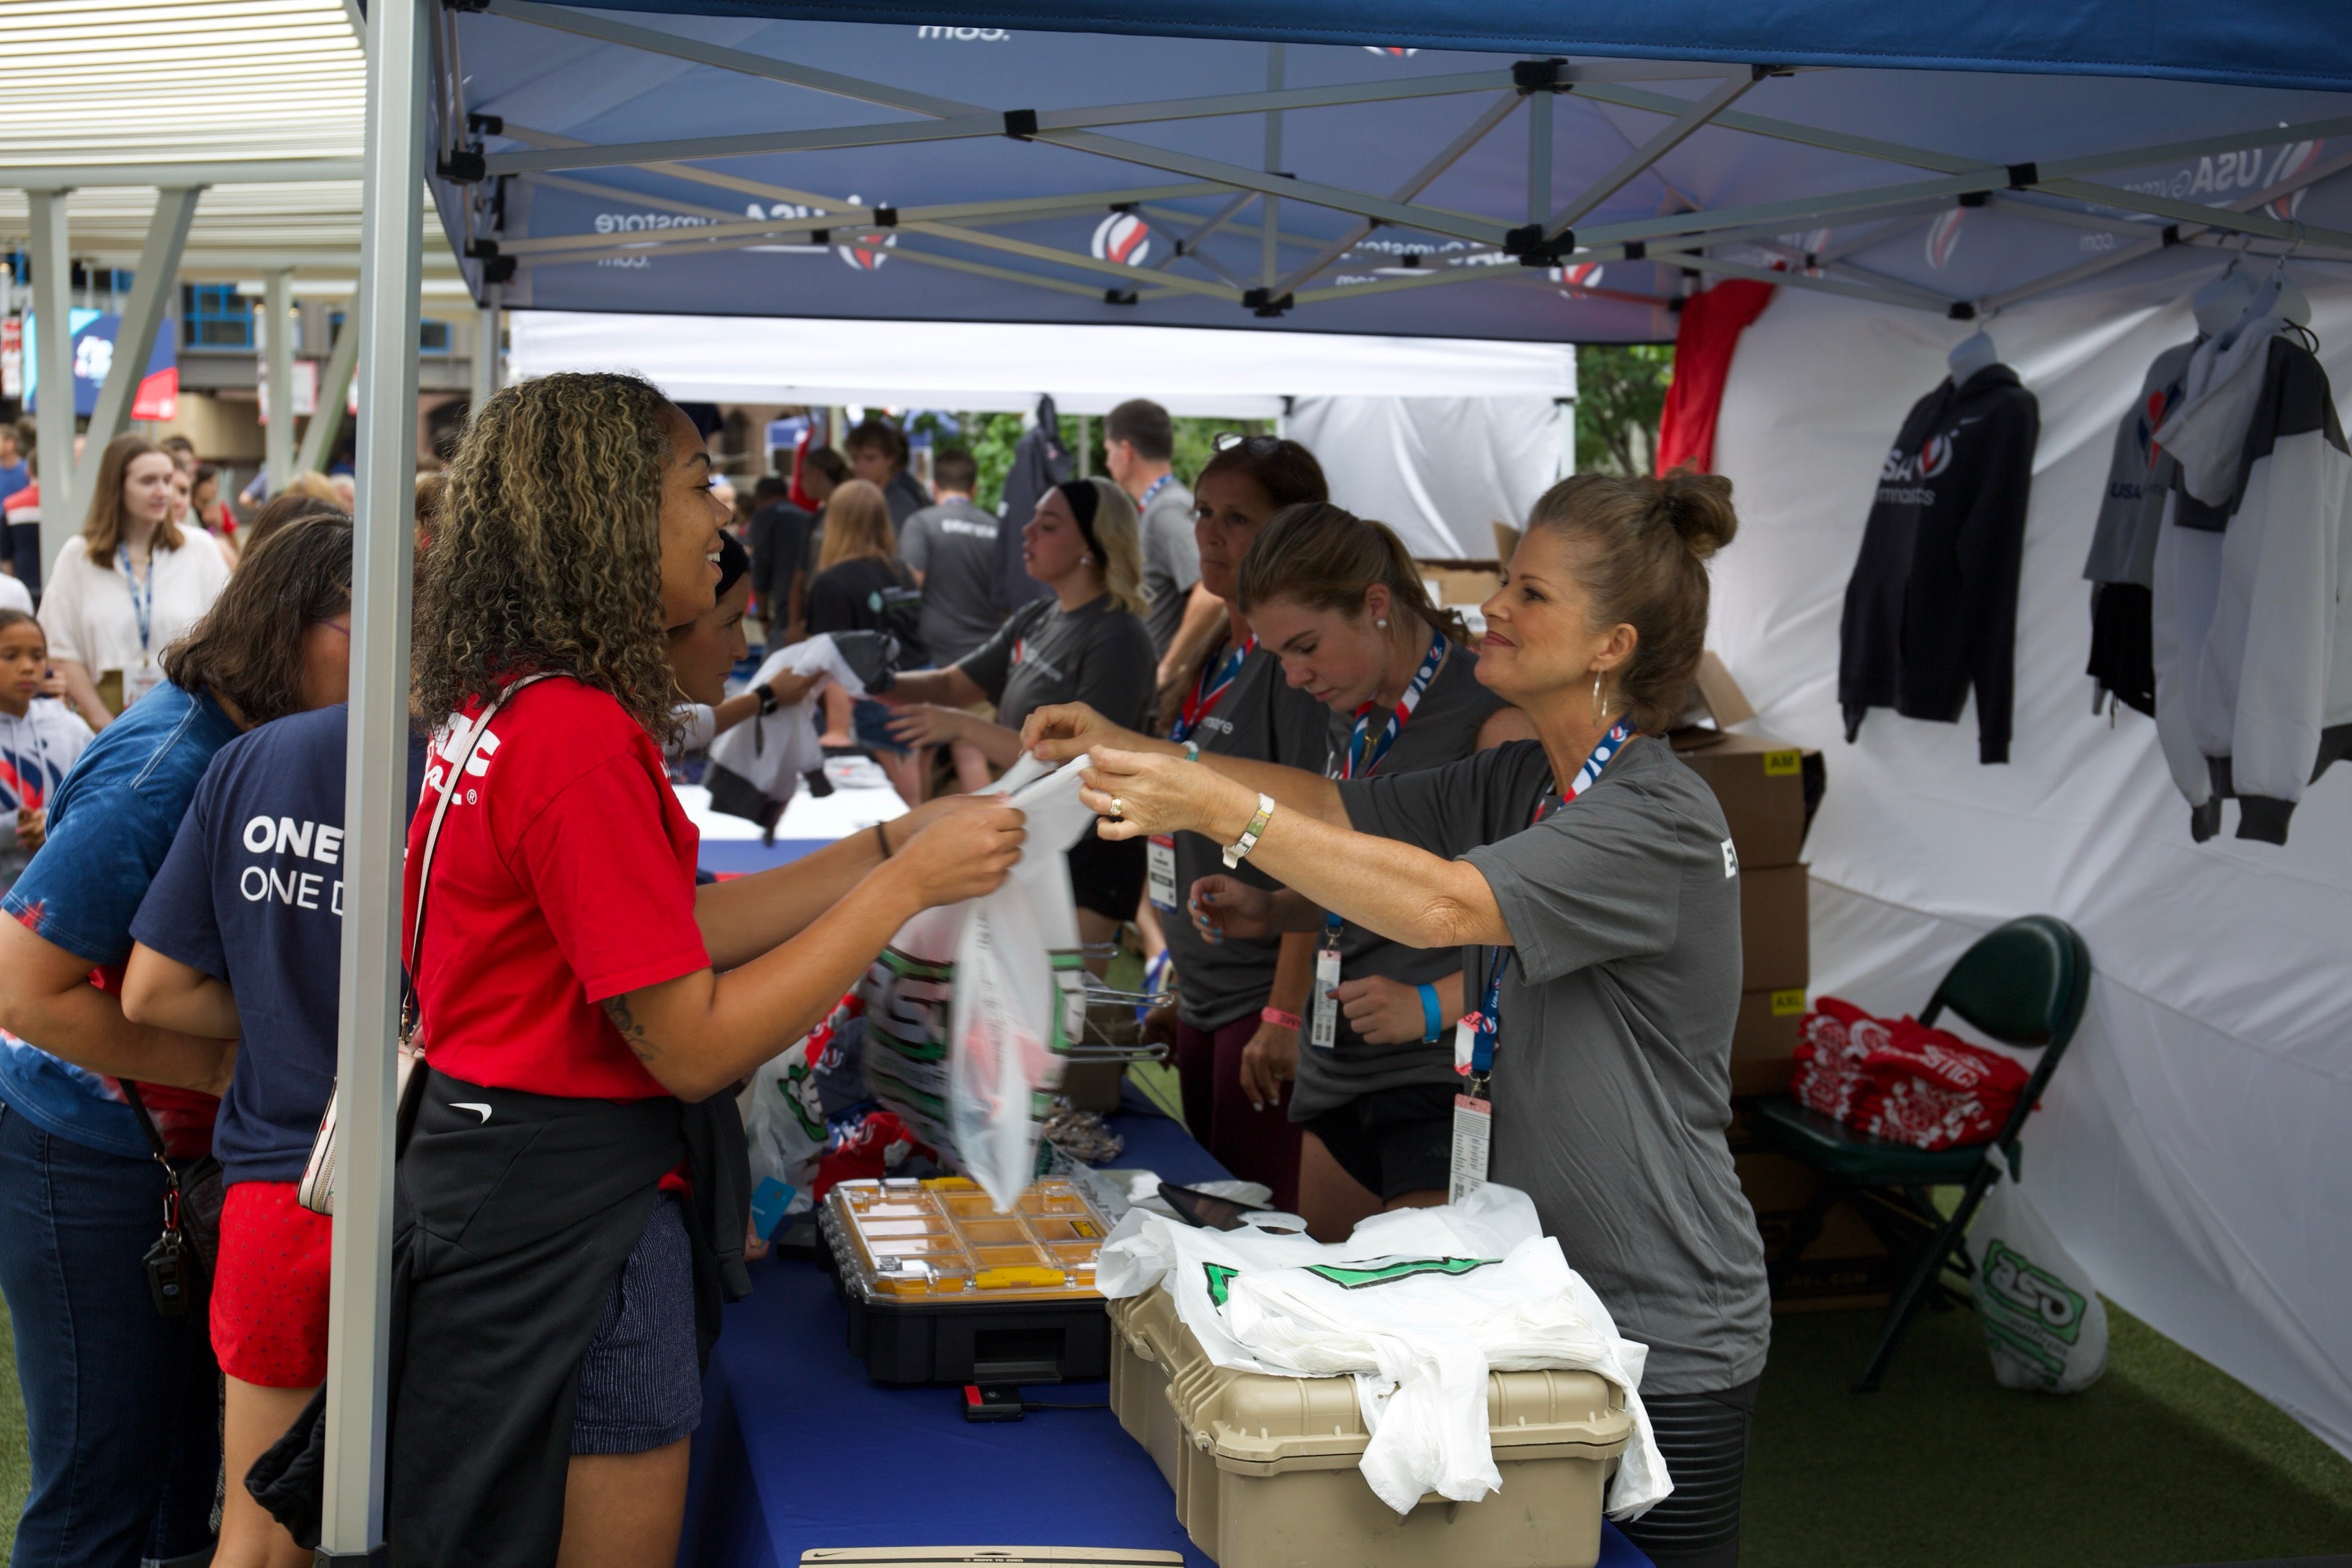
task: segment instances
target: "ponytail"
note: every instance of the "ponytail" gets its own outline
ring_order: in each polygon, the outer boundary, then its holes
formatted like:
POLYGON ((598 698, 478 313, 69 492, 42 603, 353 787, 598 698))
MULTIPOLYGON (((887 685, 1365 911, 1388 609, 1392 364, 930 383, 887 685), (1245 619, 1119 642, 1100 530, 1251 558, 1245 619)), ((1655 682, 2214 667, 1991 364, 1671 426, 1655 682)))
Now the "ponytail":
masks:
POLYGON ((1397 535, 1383 523, 1360 518, 1338 506, 1323 501, 1286 507, 1256 537, 1242 563, 1237 587, 1244 614, 1274 598, 1289 598, 1307 607, 1353 616, 1362 612, 1368 590, 1376 584, 1387 586, 1398 612, 1411 613, 1458 643, 1468 643, 1468 627, 1459 614, 1432 603, 1418 567, 1397 535))

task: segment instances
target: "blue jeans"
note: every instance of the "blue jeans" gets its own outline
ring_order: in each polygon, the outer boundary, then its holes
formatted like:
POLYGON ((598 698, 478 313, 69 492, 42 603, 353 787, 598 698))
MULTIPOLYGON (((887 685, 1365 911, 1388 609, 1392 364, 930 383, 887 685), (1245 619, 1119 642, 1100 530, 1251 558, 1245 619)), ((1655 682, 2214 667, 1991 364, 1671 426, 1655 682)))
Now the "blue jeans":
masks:
POLYGON ((218 1374, 203 1313, 166 1320, 154 1308, 142 1258, 163 1227, 164 1183, 158 1164, 104 1152, 46 1132, 11 1108, 0 1104, 0 1287, 11 1314, 30 1442, 31 1488, 16 1537, 12 1568, 137 1568, 142 1560, 208 1559, 220 1463, 218 1374))

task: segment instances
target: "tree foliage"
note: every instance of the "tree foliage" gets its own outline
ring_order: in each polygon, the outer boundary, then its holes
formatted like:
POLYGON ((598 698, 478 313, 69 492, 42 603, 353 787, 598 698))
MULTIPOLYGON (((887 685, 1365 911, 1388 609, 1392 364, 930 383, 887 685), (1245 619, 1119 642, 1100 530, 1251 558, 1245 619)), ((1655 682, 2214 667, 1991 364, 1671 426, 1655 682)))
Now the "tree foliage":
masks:
POLYGON ((1576 467, 1578 470, 1647 475, 1653 470, 1661 408, 1673 372, 1674 348, 1666 344, 1580 345, 1578 350, 1578 400, 1576 413, 1576 467))
MULTIPOLYGON (((928 413, 917 416, 912 427, 946 445, 962 445, 973 454, 978 470, 978 504, 992 511, 1001 505, 1004 485, 1024 426, 1021 414, 1008 413, 962 413, 955 416, 961 431, 949 435, 942 423, 928 413)), ((1175 447, 1171 466, 1180 479, 1189 484, 1214 451, 1214 437, 1221 433, 1265 434, 1273 431, 1271 420, 1175 418, 1175 447)), ((1085 471, 1107 475, 1101 416, 1086 420, 1091 448, 1085 471)), ((1081 419, 1066 414, 1058 421, 1059 436, 1075 453, 1080 434, 1081 419)))

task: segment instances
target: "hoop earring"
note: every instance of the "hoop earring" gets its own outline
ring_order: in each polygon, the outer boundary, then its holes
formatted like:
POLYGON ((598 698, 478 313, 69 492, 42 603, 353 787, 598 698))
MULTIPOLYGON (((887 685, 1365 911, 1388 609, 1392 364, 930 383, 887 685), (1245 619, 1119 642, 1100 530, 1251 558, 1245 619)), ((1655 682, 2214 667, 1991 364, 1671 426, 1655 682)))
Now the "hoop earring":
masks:
POLYGON ((1605 720, 1607 709, 1602 694, 1602 675, 1596 671, 1593 686, 1593 714, 1594 721, 1597 725, 1605 720))

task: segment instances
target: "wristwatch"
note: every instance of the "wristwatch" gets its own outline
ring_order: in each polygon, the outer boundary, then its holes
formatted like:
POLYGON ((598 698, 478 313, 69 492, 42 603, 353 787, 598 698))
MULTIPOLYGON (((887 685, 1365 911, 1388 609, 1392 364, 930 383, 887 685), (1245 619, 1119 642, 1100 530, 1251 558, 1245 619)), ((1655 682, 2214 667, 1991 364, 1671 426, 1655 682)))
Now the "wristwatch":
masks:
POLYGON ((781 707, 781 702, 772 685, 762 685, 756 689, 760 714, 762 718, 775 714, 781 707))
POLYGON ((1229 869, 1237 868, 1255 847, 1276 808, 1276 802, 1268 795, 1262 792, 1258 795, 1258 807, 1240 837, 1234 843, 1223 847, 1222 853, 1223 865, 1229 869))

